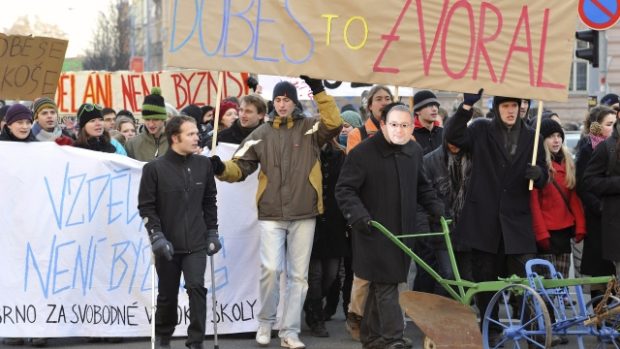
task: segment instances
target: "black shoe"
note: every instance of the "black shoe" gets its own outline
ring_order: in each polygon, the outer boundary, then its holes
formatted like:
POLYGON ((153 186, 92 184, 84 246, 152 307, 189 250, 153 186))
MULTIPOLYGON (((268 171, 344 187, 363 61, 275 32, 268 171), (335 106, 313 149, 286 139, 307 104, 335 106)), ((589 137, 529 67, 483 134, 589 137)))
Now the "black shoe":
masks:
POLYGON ((155 344, 155 348, 158 349, 171 349, 170 342, 170 338, 164 337, 156 337, 155 344))
POLYGON ((406 345, 405 345, 404 341, 400 340, 399 341, 393 342, 385 346, 385 349, 406 349, 406 345))
POLYGON ((19 346, 24 345, 25 342, 23 338, 6 338, 3 340, 3 344, 13 346, 19 346))
POLYGON ((46 347, 48 343, 48 342, 47 338, 33 338, 30 340, 30 344, 34 347, 46 347))
POLYGON ((311 335, 315 337, 329 337, 329 334, 325 326, 324 322, 320 321, 314 324, 311 328, 311 335))

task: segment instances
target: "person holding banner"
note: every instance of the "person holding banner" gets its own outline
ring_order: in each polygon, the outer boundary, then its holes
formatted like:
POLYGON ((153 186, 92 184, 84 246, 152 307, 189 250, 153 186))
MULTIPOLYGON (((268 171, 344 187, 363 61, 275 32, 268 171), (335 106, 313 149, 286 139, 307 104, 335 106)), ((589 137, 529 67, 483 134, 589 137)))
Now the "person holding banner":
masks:
POLYGON ((385 121, 381 122, 381 130, 351 151, 344 163, 336 188, 336 197, 338 204, 351 227, 353 250, 353 268, 355 275, 369 282, 368 292, 360 329, 360 339, 365 349, 404 349, 411 343, 403 337, 404 327, 403 314, 400 306, 398 284, 406 281, 411 261, 405 253, 384 235, 370 226, 371 219, 379 222, 396 235, 415 231, 417 215, 411 214, 420 203, 436 223, 444 213, 443 203, 438 199, 424 172, 422 148, 410 138, 414 127, 414 119, 407 106, 396 103, 385 107, 385 121))
POLYGON ((178 295, 181 273, 185 281, 185 288, 189 297, 190 321, 186 346, 192 349, 203 349, 206 320, 206 300, 207 290, 204 286, 204 276, 206 268, 206 258, 218 252, 221 248, 218 231, 216 196, 217 192, 212 166, 208 158, 195 154, 198 148, 199 137, 195 120, 187 116, 178 116, 170 119, 166 128, 166 136, 170 147, 164 156, 146 164, 143 169, 138 198, 138 208, 148 234, 155 257, 155 266, 159 277, 155 326, 157 348, 168 349, 177 321, 178 295))
MULTIPOLYGON (((543 142, 534 150, 535 131, 527 126, 520 115, 521 98, 495 96, 493 100, 493 110, 494 118, 490 120, 480 120, 467 125, 472 116, 472 106, 482 97, 482 89, 476 94, 466 93, 462 104, 448 122, 445 129, 446 141, 470 153, 473 160, 470 182, 461 216, 452 234, 468 248, 472 249, 472 268, 474 281, 478 282, 495 280, 499 277, 515 274, 524 276, 525 264, 536 252, 536 241, 533 228, 528 181, 533 180, 536 188, 543 188, 547 182, 548 174, 544 156, 539 156, 535 165, 529 164, 533 151, 544 154, 543 142)), ((492 296, 489 292, 480 294, 475 299, 482 315, 484 314, 492 296)), ((501 333, 491 330, 490 343, 494 346, 501 337, 501 333)), ((496 319, 498 309, 494 308, 493 315, 496 319)))
POLYGON ((103 123, 102 107, 96 104, 88 103, 83 103, 78 109, 78 114, 79 130, 77 139, 74 144, 75 147, 110 153, 114 153, 127 156, 125 149, 116 139, 111 138, 103 123))
POLYGON ((138 135, 127 141, 126 148, 128 156, 134 159, 147 162, 157 158, 167 152, 169 144, 164 134, 165 121, 168 117, 164 100, 159 87, 153 87, 150 94, 145 97, 142 107, 142 118, 144 122, 145 129, 138 135))
POLYGON ((298 108, 297 89, 290 82, 282 81, 275 85, 273 92, 274 111, 269 120, 253 132, 243 141, 231 160, 223 162, 216 156, 211 157, 216 175, 221 180, 231 182, 243 181, 260 166, 257 200, 260 231, 260 246, 261 272, 259 293, 261 308, 258 313, 259 326, 256 336, 257 343, 262 346, 269 345, 278 303, 279 279, 286 257, 286 270, 287 288, 282 298, 285 305, 279 331, 282 348, 306 348, 299 338, 301 314, 308 287, 308 271, 315 229, 316 217, 323 212, 323 203, 321 165, 319 159, 320 147, 338 135, 343 125, 334 98, 325 93, 322 81, 301 76, 311 88, 319 109, 320 119, 306 118, 298 108))
POLYGON ((2 133, 0 135, 0 141, 27 142, 37 141, 31 131, 33 118, 32 112, 26 107, 20 104, 14 104, 8 109, 4 118, 5 124, 2 129, 2 133))

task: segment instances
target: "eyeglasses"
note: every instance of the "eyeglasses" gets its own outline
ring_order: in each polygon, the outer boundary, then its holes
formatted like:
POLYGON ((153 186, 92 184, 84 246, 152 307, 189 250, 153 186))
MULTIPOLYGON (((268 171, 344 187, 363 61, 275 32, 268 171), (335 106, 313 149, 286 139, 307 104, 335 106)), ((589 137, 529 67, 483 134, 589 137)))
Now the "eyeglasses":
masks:
POLYGON ((389 126, 393 128, 400 128, 405 129, 410 128, 412 124, 408 123, 404 123, 402 124, 393 122, 389 122, 388 125, 389 126))
POLYGON ((103 107, 97 104, 89 103, 85 103, 83 108, 77 116, 78 120, 79 119, 84 111, 89 112, 93 111, 94 109, 101 110, 99 111, 103 110, 103 107))

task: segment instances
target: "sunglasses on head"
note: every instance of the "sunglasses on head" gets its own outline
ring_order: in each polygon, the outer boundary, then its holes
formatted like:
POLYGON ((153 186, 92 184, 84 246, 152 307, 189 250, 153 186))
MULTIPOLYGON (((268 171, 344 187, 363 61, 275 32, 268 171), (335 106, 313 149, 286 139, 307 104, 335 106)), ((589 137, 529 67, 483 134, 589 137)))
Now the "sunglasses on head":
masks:
POLYGON ((89 112, 93 111, 94 109, 101 110, 99 111, 103 110, 103 107, 97 104, 89 103, 85 103, 83 106, 83 108, 77 116, 78 120, 79 119, 84 111, 89 112))

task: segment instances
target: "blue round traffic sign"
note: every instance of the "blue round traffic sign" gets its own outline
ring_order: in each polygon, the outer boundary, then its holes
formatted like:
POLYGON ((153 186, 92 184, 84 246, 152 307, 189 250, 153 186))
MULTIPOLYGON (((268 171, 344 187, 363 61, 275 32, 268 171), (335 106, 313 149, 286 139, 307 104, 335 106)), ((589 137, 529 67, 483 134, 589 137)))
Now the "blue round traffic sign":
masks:
POLYGON ((590 28, 597 30, 605 30, 616 24, 620 18, 620 0, 579 0, 579 15, 583 23, 590 28))

